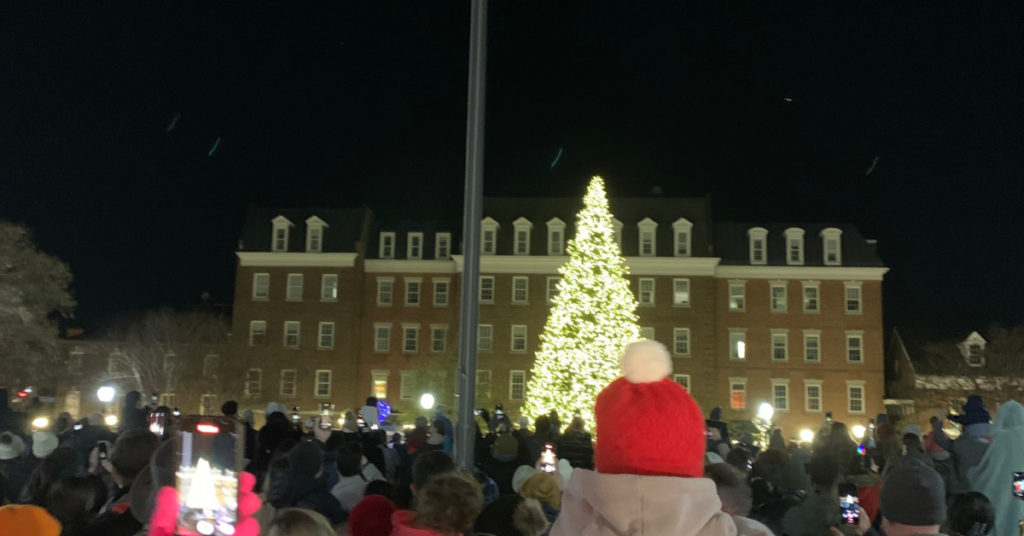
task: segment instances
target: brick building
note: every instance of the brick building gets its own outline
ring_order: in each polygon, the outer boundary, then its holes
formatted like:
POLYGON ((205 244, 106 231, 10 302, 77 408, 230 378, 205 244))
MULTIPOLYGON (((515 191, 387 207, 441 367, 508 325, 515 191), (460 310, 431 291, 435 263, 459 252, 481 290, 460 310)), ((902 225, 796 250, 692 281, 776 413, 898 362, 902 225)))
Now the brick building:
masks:
MULTIPOLYGON (((881 280, 886 270, 869 242, 852 226, 714 223, 707 198, 619 198, 610 200, 618 240, 629 265, 643 336, 664 342, 675 358, 675 379, 689 388, 706 409, 719 404, 730 419, 746 419, 762 400, 776 405, 778 422, 789 429, 816 426, 830 409, 838 420, 861 421, 882 410, 883 373, 881 280)), ((378 219, 368 210, 254 208, 249 209, 238 252, 231 372, 243 397, 253 408, 273 399, 312 412, 320 401, 332 401, 339 410, 358 406, 368 394, 385 398, 400 412, 415 415, 420 394, 430 392, 445 404, 453 404, 462 265, 459 222, 378 219)), ((478 407, 502 402, 513 416, 518 413, 541 332, 580 201, 574 198, 487 198, 481 227, 481 268, 478 343, 478 407)))

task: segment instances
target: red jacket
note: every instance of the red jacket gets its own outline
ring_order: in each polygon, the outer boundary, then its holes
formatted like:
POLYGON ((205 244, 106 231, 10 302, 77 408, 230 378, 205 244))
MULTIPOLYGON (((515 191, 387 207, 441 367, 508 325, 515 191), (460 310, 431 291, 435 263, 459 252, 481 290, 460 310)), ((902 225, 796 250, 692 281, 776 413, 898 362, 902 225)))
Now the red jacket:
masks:
POLYGON ((392 515, 392 529, 391 536, 445 536, 444 534, 430 529, 422 528, 418 528, 410 526, 416 516, 415 512, 411 510, 397 510, 392 515))

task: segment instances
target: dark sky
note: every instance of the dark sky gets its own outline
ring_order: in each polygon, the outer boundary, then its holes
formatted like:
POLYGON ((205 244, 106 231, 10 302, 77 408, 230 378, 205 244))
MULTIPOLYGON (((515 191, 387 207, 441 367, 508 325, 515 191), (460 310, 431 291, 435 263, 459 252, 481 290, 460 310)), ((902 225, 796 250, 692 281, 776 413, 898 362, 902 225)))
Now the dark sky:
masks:
MULTIPOLYGON (((642 195, 659 185, 668 196, 712 194, 716 218, 746 221, 850 221, 875 239, 891 271, 886 279, 886 324, 965 328, 1024 322, 1019 178, 1024 167, 1024 4, 1017 2, 819 2, 662 2, 502 0, 491 3, 485 193, 489 195, 580 195, 590 175, 604 174, 613 195, 642 195), (549 166, 561 147, 565 154, 553 171, 549 166)), ((458 211, 462 199, 469 2, 463 1, 205 2, 7 2, 0 5, 0 217, 30 225, 41 247, 71 264, 80 323, 97 327, 111 314, 160 306, 191 307, 205 290, 229 304, 241 215, 246 204, 370 206, 383 213, 409 210, 427 196, 458 211)))

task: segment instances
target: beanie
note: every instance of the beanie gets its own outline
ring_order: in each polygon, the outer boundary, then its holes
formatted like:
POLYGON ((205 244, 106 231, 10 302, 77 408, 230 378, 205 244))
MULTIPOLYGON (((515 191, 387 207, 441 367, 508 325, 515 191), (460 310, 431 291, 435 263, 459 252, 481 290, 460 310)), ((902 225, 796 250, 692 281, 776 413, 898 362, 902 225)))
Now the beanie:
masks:
POLYGON ((534 498, 556 510, 560 510, 562 490, 560 484, 552 473, 538 472, 526 480, 522 485, 519 494, 525 498, 534 498))
POLYGON ((302 441, 296 445, 289 451, 287 456, 289 467, 293 473, 301 475, 314 476, 322 470, 323 466, 323 452, 319 445, 311 441, 302 441))
POLYGON ((58 446, 58 438, 52 432, 42 431, 35 431, 32 436, 32 454, 37 458, 44 458, 50 455, 58 446))
POLYGON ((270 416, 272 413, 279 412, 286 415, 287 411, 285 406, 279 403, 275 402, 270 402, 266 408, 265 416, 270 416))
POLYGON ((349 514, 348 520, 349 534, 353 536, 387 536, 391 534, 392 528, 391 516, 397 509, 395 504, 389 498, 379 495, 369 495, 360 500, 349 514))
POLYGON ((22 536, 26 535, 41 536, 59 536, 62 529, 61 524, 44 509, 34 505, 7 505, 0 508, 0 536, 22 536))
POLYGON ((10 432, 3 432, 0 436, 0 460, 9 460, 19 457, 24 452, 25 446, 24 441, 18 436, 10 432))
POLYGON ((526 465, 520 465, 514 473, 511 482, 512 488, 515 493, 519 493, 523 483, 530 477, 534 475, 537 471, 534 467, 526 465))
POLYGON ((697 477, 702 477, 706 438, 704 416, 698 405, 682 386, 668 378, 672 370, 671 358, 665 346, 659 342, 646 340, 630 344, 626 349, 622 359, 623 377, 616 379, 598 395, 595 403, 596 431, 595 464, 598 473, 697 477))
POLYGON ((936 471, 917 459, 909 458, 897 464, 885 480, 881 491, 880 504, 884 517, 890 521, 908 525, 921 526, 941 524, 946 520, 945 486, 942 478, 936 471))

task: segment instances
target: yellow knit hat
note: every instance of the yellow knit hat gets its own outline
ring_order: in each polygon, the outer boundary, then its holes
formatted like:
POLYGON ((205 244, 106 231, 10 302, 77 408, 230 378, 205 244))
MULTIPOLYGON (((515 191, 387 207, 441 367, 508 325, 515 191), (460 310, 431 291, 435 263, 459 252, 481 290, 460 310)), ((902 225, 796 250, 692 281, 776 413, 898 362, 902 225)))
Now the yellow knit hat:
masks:
POLYGON ((556 510, 560 510, 562 490, 557 480, 552 474, 544 472, 538 472, 526 480, 522 485, 520 491, 520 495, 525 498, 534 498, 551 507, 556 510))
POLYGON ((7 505, 0 508, 0 536, 23 536, 27 535, 38 536, 59 536, 62 529, 61 524, 44 509, 33 505, 7 505))

